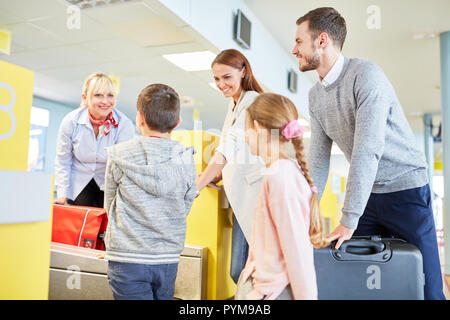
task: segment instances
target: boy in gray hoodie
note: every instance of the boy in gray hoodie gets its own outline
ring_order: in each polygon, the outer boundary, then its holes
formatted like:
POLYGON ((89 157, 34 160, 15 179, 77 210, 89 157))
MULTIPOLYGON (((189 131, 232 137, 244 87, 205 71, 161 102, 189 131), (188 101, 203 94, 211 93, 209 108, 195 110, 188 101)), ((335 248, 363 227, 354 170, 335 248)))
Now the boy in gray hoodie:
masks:
POLYGON ((138 98, 137 105, 136 128, 142 136, 108 148, 108 157, 105 182, 105 199, 104 206, 107 210, 109 219, 105 239, 106 253, 105 257, 108 261, 108 279, 115 299, 173 299, 174 289, 180 255, 184 247, 186 228, 186 217, 197 194, 195 164, 193 158, 194 148, 185 149, 179 142, 170 139, 170 132, 181 123, 179 96, 172 88, 161 84, 152 84, 143 89, 138 98))

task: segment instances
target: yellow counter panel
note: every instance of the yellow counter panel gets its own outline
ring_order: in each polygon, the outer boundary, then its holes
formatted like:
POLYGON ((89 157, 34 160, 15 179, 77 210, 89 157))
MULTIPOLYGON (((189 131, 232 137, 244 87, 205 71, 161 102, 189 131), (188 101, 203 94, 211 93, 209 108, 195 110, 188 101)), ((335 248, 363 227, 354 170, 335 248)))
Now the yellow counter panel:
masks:
MULTIPOLYGON (((231 209, 222 209, 222 203, 224 192, 222 188, 207 187, 201 191, 200 196, 194 200, 193 206, 187 219, 187 225, 186 244, 208 247, 207 268, 207 300, 219 300, 228 299, 234 296, 236 287, 229 274, 231 257, 231 238, 232 228, 231 209)), ((196 149, 197 153, 194 157, 196 164, 197 174, 201 173, 207 165, 207 163, 212 156, 219 141, 219 137, 213 134, 197 130, 195 131, 174 131, 172 134, 172 139, 179 141, 186 147, 192 146, 196 149)))

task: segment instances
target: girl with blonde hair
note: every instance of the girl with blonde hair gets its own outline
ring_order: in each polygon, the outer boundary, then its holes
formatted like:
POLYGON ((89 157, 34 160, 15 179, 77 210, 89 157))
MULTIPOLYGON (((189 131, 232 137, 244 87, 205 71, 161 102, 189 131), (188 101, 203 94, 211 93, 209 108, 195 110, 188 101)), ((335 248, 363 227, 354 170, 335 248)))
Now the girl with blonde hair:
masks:
POLYGON ((103 187, 105 175, 107 156, 106 148, 110 146, 130 139, 134 137, 134 126, 130 119, 124 114, 115 108, 117 94, 112 79, 104 73, 93 73, 87 77, 84 83, 81 96, 82 100, 80 107, 67 114, 62 121, 59 130, 57 144, 57 154, 55 162, 55 180, 57 195, 56 204, 69 204, 98 207, 103 207, 104 196, 103 187))
POLYGON ((267 169, 263 179, 255 210, 248 259, 238 283, 236 299, 317 299, 317 288, 313 254, 313 249, 328 245, 323 232, 316 187, 311 178, 303 151, 303 141, 302 136, 306 129, 298 123, 298 111, 290 100, 280 95, 268 93, 260 94, 247 110, 246 125, 246 140, 252 154, 260 156, 264 160, 267 169), (291 142, 295 150, 296 162, 287 156, 287 145, 291 142))

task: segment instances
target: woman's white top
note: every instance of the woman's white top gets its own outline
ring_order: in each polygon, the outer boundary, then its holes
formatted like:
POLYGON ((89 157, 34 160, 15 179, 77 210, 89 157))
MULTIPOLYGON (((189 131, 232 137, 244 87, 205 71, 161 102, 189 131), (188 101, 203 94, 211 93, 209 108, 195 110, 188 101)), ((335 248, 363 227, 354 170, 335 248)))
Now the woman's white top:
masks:
POLYGON ((226 159, 227 163, 222 171, 222 175, 225 192, 239 224, 247 240, 250 240, 255 204, 256 199, 260 189, 262 180, 265 170, 265 165, 262 159, 258 156, 252 155, 248 146, 245 141, 245 124, 246 110, 260 93, 253 91, 245 91, 243 90, 235 106, 233 99, 229 104, 227 114, 223 126, 219 145, 216 150, 222 154, 226 159))

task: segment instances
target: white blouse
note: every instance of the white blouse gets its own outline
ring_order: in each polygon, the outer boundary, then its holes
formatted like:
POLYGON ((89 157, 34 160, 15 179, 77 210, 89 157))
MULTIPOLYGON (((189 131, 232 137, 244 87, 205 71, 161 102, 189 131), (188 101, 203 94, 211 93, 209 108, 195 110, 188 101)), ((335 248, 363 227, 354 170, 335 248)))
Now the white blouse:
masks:
POLYGON ((239 224, 248 242, 250 241, 251 232, 253 221, 253 215, 257 196, 261 187, 262 178, 266 169, 263 160, 258 156, 252 155, 248 146, 245 141, 245 124, 246 110, 260 93, 253 91, 243 91, 235 106, 233 101, 230 102, 222 130, 220 142, 216 150, 222 154, 228 162, 222 171, 222 175, 225 192, 239 224))

